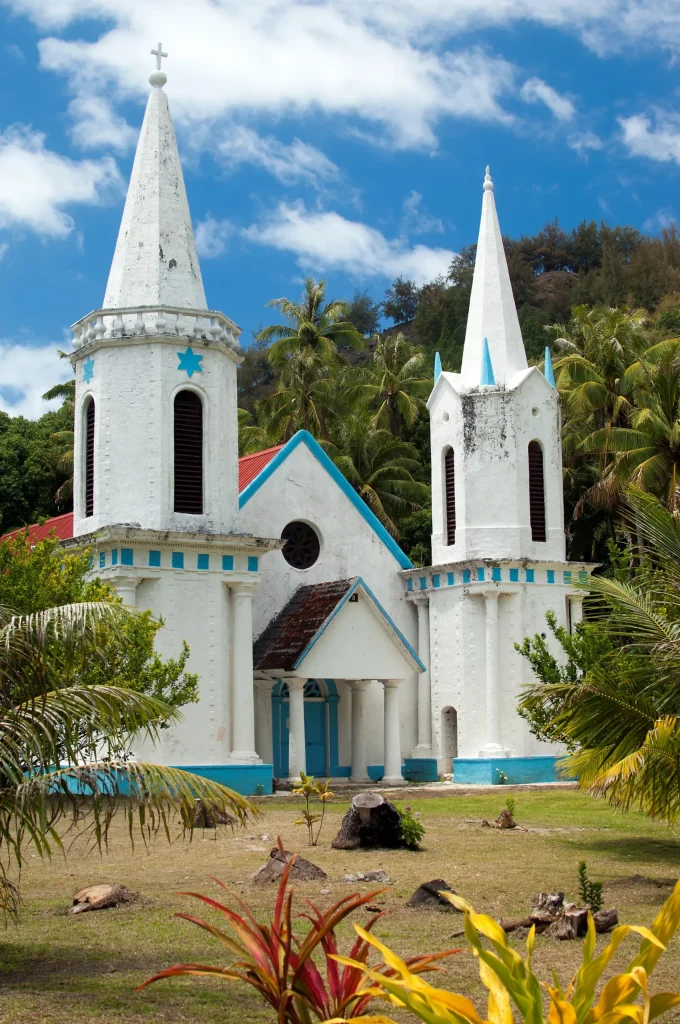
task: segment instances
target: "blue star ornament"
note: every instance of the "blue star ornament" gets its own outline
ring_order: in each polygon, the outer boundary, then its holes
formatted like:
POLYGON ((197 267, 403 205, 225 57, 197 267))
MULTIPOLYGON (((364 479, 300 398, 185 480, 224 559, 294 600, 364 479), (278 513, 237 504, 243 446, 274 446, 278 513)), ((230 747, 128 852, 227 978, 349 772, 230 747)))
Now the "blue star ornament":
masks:
POLYGON ((190 379, 195 372, 203 373, 201 362, 203 357, 193 352, 191 346, 188 346, 185 352, 176 352, 180 361, 177 368, 179 370, 185 370, 190 379))
POLYGON ((83 365, 83 382, 90 383, 93 378, 94 374, 94 364, 95 360, 89 356, 85 361, 83 365))

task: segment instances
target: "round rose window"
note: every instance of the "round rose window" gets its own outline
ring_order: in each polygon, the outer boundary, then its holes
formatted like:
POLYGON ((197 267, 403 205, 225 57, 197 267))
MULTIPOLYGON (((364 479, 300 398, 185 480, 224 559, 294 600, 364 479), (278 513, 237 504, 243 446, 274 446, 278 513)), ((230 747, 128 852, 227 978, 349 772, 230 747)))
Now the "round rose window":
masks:
POLYGON ((285 559, 292 567, 302 570, 309 568, 314 565, 320 555, 320 544, 318 536, 313 528, 307 523, 300 521, 293 521, 284 528, 281 536, 285 543, 282 552, 285 559))

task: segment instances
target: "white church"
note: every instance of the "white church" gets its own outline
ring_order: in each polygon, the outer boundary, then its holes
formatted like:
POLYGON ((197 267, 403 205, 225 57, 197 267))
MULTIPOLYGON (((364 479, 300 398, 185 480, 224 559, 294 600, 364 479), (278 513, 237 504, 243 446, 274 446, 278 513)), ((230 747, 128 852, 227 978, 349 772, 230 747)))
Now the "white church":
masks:
POLYGON ((165 91, 166 74, 156 67, 102 306, 75 323, 72 360, 76 378, 74 512, 43 524, 40 535, 56 529, 66 550, 90 549, 94 573, 113 584, 127 606, 150 610, 166 624, 156 637, 160 654, 176 657, 185 639, 191 648, 189 668, 200 676, 200 698, 153 748, 135 749, 135 756, 189 769, 247 794, 272 791, 273 779, 296 780, 301 772, 359 783, 429 781, 453 770, 456 782, 532 781, 553 779, 556 749, 537 742, 516 712, 517 697, 533 675, 513 643, 544 629, 546 610, 570 627, 580 619, 582 595, 570 582, 592 567, 565 561, 559 402, 551 370, 527 366, 488 171, 483 186, 482 216, 461 373, 436 372, 428 405, 431 429, 433 526, 431 567, 416 569, 308 432, 300 431, 284 445, 238 459, 236 378, 241 356, 238 325, 206 302, 177 146, 165 91))

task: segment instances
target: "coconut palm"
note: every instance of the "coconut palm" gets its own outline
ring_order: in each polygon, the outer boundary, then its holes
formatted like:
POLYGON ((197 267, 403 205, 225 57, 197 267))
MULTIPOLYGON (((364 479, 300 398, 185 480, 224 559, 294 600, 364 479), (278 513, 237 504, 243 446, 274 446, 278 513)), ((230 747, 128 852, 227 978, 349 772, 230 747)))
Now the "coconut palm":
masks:
POLYGON ((337 348, 340 345, 357 349, 365 348, 366 340, 347 319, 347 303, 337 300, 325 301, 326 281, 317 282, 310 277, 305 279, 303 296, 298 304, 284 297, 270 300, 269 305, 277 308, 288 322, 267 326, 257 336, 256 341, 273 342, 267 352, 272 366, 280 369, 294 353, 305 352, 317 356, 327 367, 337 360, 337 348))
POLYGON ((16 910, 16 891, 6 875, 12 861, 20 868, 26 847, 31 845, 43 857, 62 845, 58 826, 68 817, 90 829, 95 842, 102 847, 115 813, 124 806, 131 837, 135 813, 141 830, 162 828, 168 837, 172 815, 177 812, 185 829, 192 827, 196 800, 232 811, 243 820, 251 805, 231 790, 181 770, 130 760, 131 738, 143 736, 155 741, 161 726, 178 720, 179 712, 163 701, 125 687, 113 685, 85 686, 78 678, 76 665, 103 659, 97 644, 98 628, 103 622, 114 632, 131 613, 119 605, 108 603, 82 603, 50 609, 30 615, 13 615, 6 609, 0 610, 0 909, 16 910))
POLYGON ((376 411, 372 421, 374 427, 388 429, 394 438, 400 438, 403 426, 412 426, 423 405, 423 400, 432 391, 433 379, 426 373, 424 356, 420 350, 413 347, 401 332, 395 335, 381 335, 375 349, 372 362, 355 370, 349 378, 346 393, 350 399, 355 397, 376 411))
POLYGON ((604 471, 603 484, 610 480, 614 487, 623 487, 629 482, 644 490, 658 495, 669 509, 676 511, 680 508, 680 340, 672 339, 661 342, 649 349, 640 360, 630 366, 624 375, 622 389, 634 397, 629 427, 610 426, 593 432, 581 444, 585 451, 605 454, 613 457, 604 471))
POLYGON ((289 356, 280 374, 276 391, 257 404, 258 417, 268 435, 286 441, 299 429, 309 430, 317 438, 327 438, 329 433, 329 420, 342 412, 337 382, 330 377, 326 366, 319 355, 307 350, 299 350, 289 356))
POLYGON ((631 572, 629 580, 593 576, 585 586, 599 603, 598 625, 611 638, 614 650, 575 683, 538 685, 529 689, 519 705, 531 711, 551 706, 556 709, 545 736, 562 735, 578 748, 564 762, 567 773, 578 778, 581 786, 623 808, 637 807, 649 815, 673 822, 680 818, 680 521, 653 496, 635 489, 628 495, 626 515, 630 526, 643 538, 647 556, 643 566, 631 572), (629 656, 623 671, 621 652, 629 656))
MULTIPOLYGON (((72 498, 73 488, 74 439, 74 430, 63 430, 55 432, 51 436, 60 446, 62 450, 58 465, 59 469, 68 474, 67 480, 56 490, 55 497, 58 503, 72 498)), ((64 399, 63 405, 73 416, 75 405, 75 378, 66 382, 55 385, 42 395, 43 400, 64 399)), ((63 358, 68 358, 67 354, 60 351, 59 355, 63 358)))
POLYGON ((240 456, 263 450, 277 443, 264 428, 252 422, 252 417, 248 410, 239 408, 237 412, 238 416, 238 452, 240 456))
POLYGON ((344 420, 332 442, 325 442, 324 447, 338 468, 393 537, 399 538, 397 519, 418 510, 430 501, 430 488, 425 484, 417 481, 413 475, 420 467, 417 450, 409 443, 396 439, 386 430, 374 430, 367 416, 355 415, 344 420))

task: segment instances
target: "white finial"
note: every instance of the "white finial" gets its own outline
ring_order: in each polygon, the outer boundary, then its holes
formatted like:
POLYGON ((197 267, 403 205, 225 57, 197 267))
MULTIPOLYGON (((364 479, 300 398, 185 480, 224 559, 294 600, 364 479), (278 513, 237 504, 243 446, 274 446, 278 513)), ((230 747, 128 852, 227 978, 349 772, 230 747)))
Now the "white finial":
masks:
POLYGON ((490 174, 490 167, 488 164, 486 167, 485 177, 483 187, 483 191, 493 191, 494 187, 490 174))
POLYGON ((168 57, 168 53, 162 50, 162 43, 159 41, 157 49, 153 49, 149 52, 156 57, 156 71, 151 73, 148 80, 151 85, 156 88, 161 88, 167 81, 167 75, 161 69, 161 60, 168 57))

